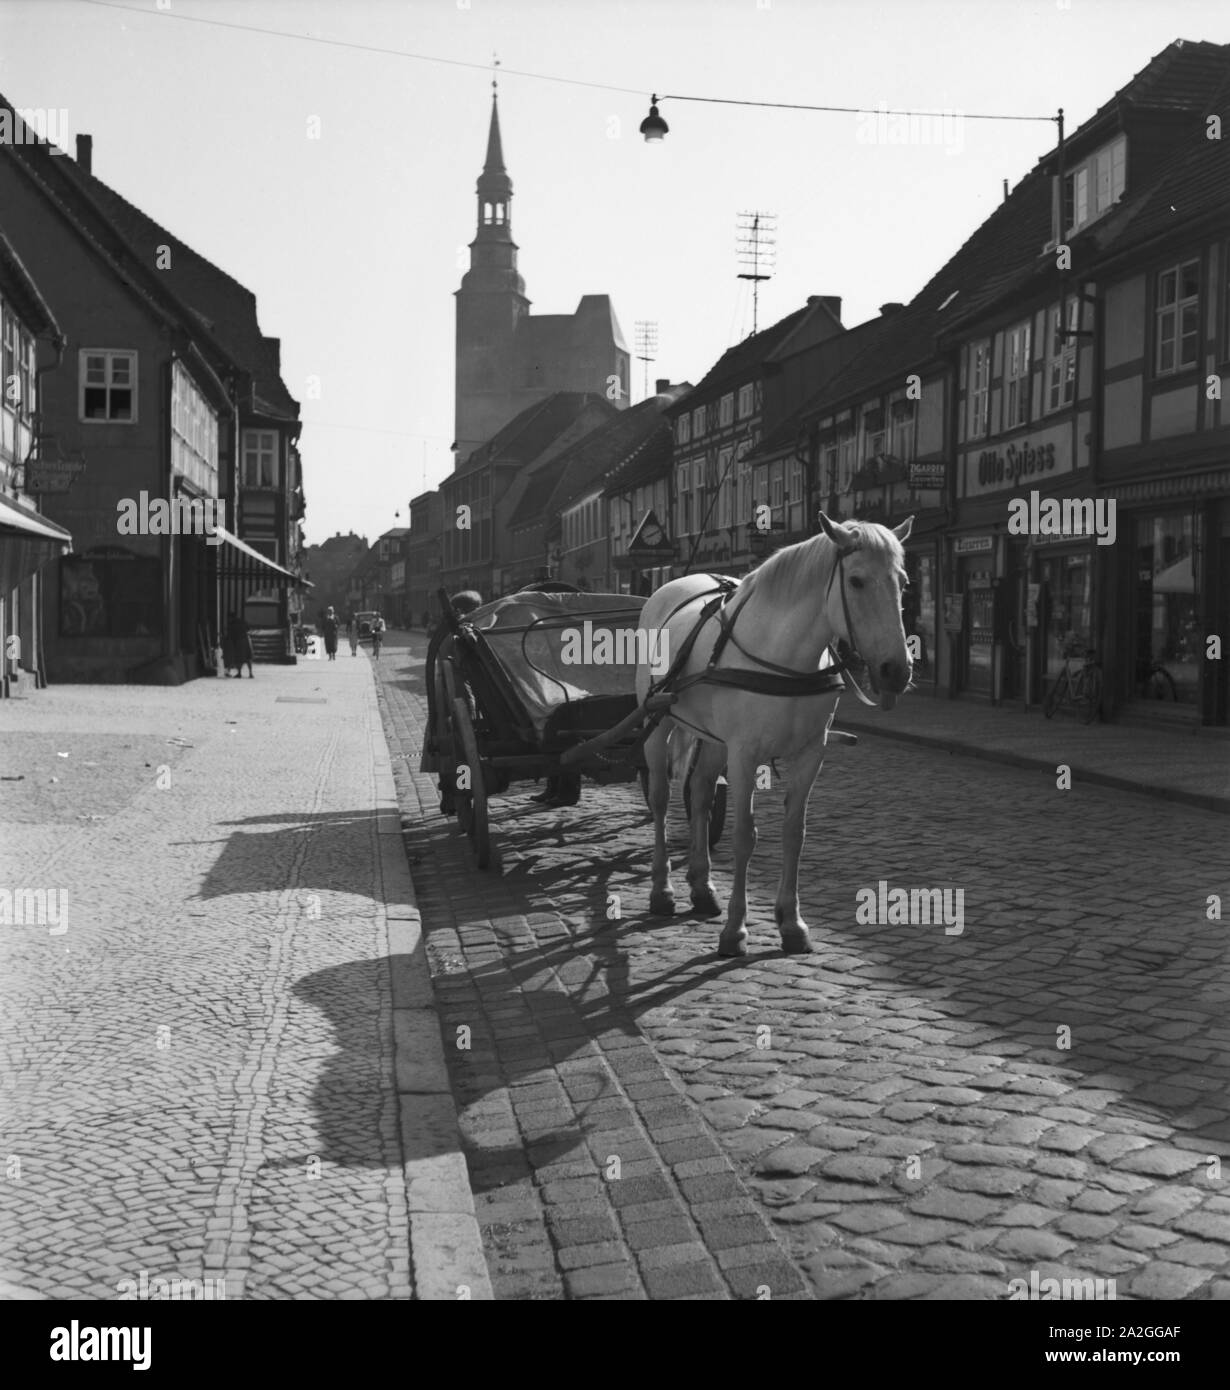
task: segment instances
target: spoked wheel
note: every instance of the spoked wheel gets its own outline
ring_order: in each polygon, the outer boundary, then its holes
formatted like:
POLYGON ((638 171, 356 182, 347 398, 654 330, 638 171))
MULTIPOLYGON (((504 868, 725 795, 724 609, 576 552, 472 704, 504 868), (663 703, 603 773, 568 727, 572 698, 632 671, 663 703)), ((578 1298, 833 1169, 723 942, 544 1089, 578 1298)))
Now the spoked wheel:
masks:
POLYGON ((1099 715, 1102 698, 1102 672, 1098 666, 1090 666, 1085 673, 1082 719, 1085 724, 1092 723, 1099 715))
POLYGON ((453 786, 451 798, 459 826, 472 842, 478 869, 489 868, 491 857, 486 786, 468 700, 459 685, 451 662, 444 665, 445 683, 450 700, 451 739, 454 761, 453 786), (457 786, 457 779, 462 767, 467 768, 469 787, 457 786))

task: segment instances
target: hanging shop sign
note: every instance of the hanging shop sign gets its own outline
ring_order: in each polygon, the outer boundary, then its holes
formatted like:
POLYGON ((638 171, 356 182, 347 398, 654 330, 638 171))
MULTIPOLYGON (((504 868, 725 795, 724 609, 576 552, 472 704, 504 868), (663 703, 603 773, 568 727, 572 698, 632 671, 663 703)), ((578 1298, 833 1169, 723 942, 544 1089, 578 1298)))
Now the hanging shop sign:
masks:
POLYGON ((908 479, 910 487, 914 489, 942 489, 946 486, 947 467, 944 461, 936 462, 911 462, 908 466, 908 479))

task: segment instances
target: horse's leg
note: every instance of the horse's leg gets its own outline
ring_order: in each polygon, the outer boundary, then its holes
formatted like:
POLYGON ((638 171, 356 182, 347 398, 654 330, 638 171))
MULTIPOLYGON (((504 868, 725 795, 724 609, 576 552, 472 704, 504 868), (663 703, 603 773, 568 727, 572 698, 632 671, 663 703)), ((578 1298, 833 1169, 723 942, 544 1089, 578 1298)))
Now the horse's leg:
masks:
POLYGON ((775 906, 775 915, 781 938, 783 950, 787 953, 808 953, 812 950, 808 929, 799 914, 798 887, 798 869, 801 850, 805 836, 807 805, 813 787, 823 764, 825 747, 822 739, 792 759, 784 809, 782 832, 783 859, 775 906))
POLYGON ((732 844, 734 860, 734 870, 726 923, 719 939, 719 954, 723 956, 741 956, 747 954, 746 901, 746 878, 749 861, 755 848, 757 836, 753 814, 753 802, 755 778, 755 761, 748 755, 735 755, 731 749, 726 773, 728 785, 728 815, 733 812, 732 844))
POLYGON ((674 915, 675 903, 670 877, 670 863, 667 851, 665 825, 670 793, 668 757, 668 721, 662 721, 643 746, 648 770, 648 801, 654 820, 654 841, 651 884, 650 913, 663 916, 674 915))
POLYGON ((721 910, 716 900, 710 876, 709 822, 715 794, 716 783, 725 765, 725 746, 698 739, 696 743, 696 759, 691 770, 691 850, 688 877, 693 908, 696 915, 707 917, 721 916, 721 910))

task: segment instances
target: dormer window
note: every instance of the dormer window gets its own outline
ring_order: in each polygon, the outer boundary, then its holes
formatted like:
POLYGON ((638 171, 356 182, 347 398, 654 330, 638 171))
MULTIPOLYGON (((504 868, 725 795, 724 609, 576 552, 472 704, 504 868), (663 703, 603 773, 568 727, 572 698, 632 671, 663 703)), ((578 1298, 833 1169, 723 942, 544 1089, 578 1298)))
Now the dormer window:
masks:
POLYGON ((1121 135, 1072 168, 1064 177, 1064 216, 1065 236, 1070 235, 1102 216, 1116 204, 1124 193, 1126 166, 1126 137, 1121 135))

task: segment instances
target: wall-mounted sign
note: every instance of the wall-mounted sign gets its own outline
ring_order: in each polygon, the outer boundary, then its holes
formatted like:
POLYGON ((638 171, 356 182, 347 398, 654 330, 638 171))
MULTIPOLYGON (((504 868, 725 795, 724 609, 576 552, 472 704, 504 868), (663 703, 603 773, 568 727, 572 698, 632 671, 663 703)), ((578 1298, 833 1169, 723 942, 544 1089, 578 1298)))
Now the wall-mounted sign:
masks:
POLYGON ((944 629, 951 633, 959 633, 963 627, 964 596, 963 592, 947 593, 944 597, 944 629))
POLYGON ((86 464, 82 461, 58 459, 28 462, 25 469, 25 491, 30 494, 59 493, 68 492, 79 474, 85 470, 86 464))
POLYGON ((994 539, 990 536, 965 536, 954 539, 954 554, 960 555, 990 553, 994 546, 994 539))
POLYGON ((947 466, 943 460, 936 462, 911 462, 908 466, 908 479, 910 487, 916 489, 943 489, 946 483, 947 466))
POLYGON ((1072 428, 1065 424, 1031 432, 1029 436, 1004 443, 975 442, 963 447, 960 468, 960 496, 969 497, 1048 482, 1055 477, 1074 470, 1072 428))

